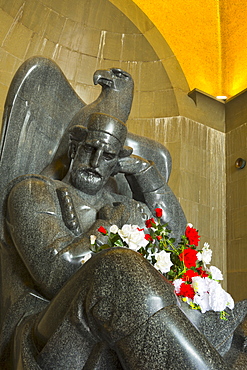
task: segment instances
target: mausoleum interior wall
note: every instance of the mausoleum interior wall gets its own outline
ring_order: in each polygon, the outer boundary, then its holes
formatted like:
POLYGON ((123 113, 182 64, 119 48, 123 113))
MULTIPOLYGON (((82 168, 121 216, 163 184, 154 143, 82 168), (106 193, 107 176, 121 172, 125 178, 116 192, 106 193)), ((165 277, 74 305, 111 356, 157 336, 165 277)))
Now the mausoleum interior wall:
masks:
MULTIPOLYGON (((189 90, 184 80, 177 78, 182 75, 175 57, 165 42, 163 47, 150 21, 139 13, 143 23, 135 25, 119 10, 107 0, 25 0, 0 0, 0 114, 2 114, 5 99, 11 81, 17 68, 28 58, 37 55, 50 58, 58 64, 80 97, 87 103, 93 102, 100 92, 100 86, 93 86, 92 76, 95 70, 113 67, 119 67, 131 73, 135 82, 134 101, 127 127, 131 132, 150 137, 166 145, 172 156, 173 165, 169 184, 180 201, 189 222, 193 223, 200 231, 202 244, 207 241, 214 251, 213 263, 219 267, 226 274, 227 263, 226 222, 226 139, 231 140, 225 133, 224 104, 208 97, 204 99, 198 92, 195 99, 188 96, 189 90)), ((234 281, 231 264, 228 258, 229 277, 234 281)), ((230 286, 234 295, 234 283, 230 286)))
POLYGON ((22 62, 32 56, 39 55, 53 59, 60 67, 80 97, 87 103, 92 101, 99 95, 100 86, 93 86, 92 76, 95 70, 113 67, 119 67, 131 73, 135 82, 135 98, 131 115, 145 117, 148 111, 149 116, 155 116, 178 115, 177 105, 172 85, 162 63, 144 36, 126 16, 107 0, 93 0, 89 2, 84 0, 74 0, 73 4, 68 0, 28 0, 24 2, 20 0, 0 0, 0 17, 1 21, 0 32, 0 88, 1 114, 9 85, 15 72, 22 62))
MULTIPOLYGON (((201 246, 203 246, 204 242, 208 242, 213 250, 213 263, 226 273, 227 256, 226 253, 226 197, 225 138, 225 133, 188 118, 181 116, 171 117, 140 120, 135 121, 134 133, 140 133, 144 136, 148 136, 159 142, 164 143, 170 152, 172 157, 172 169, 169 184, 182 205, 188 221, 192 223, 200 231, 201 239, 201 246)), ((224 284, 226 287, 226 278, 224 284)))
MULTIPOLYGON (((234 292, 234 295, 238 300, 245 299, 247 295, 246 280, 247 282, 247 245, 246 247, 247 233, 246 223, 247 215, 247 168, 245 167, 242 169, 236 168, 235 163, 238 158, 242 158, 246 160, 247 144, 246 138, 247 136, 247 123, 246 116, 243 123, 232 128, 226 133, 226 162, 227 184, 227 219, 226 223, 227 229, 227 258, 228 264, 227 268, 228 274, 228 288, 229 292, 234 292)), ((232 127, 232 121, 230 122, 232 127)))

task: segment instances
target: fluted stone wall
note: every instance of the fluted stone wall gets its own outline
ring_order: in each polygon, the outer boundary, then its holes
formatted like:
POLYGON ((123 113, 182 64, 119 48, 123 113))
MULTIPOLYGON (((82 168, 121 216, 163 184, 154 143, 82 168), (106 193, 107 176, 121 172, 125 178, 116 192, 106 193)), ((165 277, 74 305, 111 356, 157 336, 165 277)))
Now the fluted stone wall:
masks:
POLYGON ((227 195, 226 200, 227 208, 227 228, 226 232, 227 236, 227 246, 228 256, 227 260, 228 282, 228 289, 234 293, 238 300, 246 299, 247 295, 246 280, 247 282, 247 208, 247 167, 240 169, 236 168, 235 163, 238 158, 242 158, 247 160, 247 130, 246 99, 246 92, 241 96, 237 97, 235 103, 238 107, 236 116, 241 117, 241 121, 237 122, 233 120, 229 116, 228 129, 226 136, 226 165, 227 187, 227 195))
POLYGON ((136 126, 132 127, 132 131, 151 138, 165 144, 172 156, 172 170, 169 184, 180 201, 189 222, 199 229, 201 237, 201 246, 203 246, 204 242, 208 242, 213 250, 213 259, 212 263, 225 272, 225 277, 224 286, 226 287, 227 280, 226 267, 227 262, 226 239, 226 177, 225 154, 225 133, 219 131, 187 118, 179 116, 177 117, 170 117, 141 120, 136 120, 136 126))
POLYGON ((89 1, 83 0, 25 0, 0 0, 0 114, 2 114, 4 102, 8 88, 15 71, 23 61, 34 55, 39 55, 53 59, 61 68, 75 90, 86 103, 93 101, 99 93, 100 87, 93 86, 92 76, 95 70, 113 67, 119 67, 131 73, 135 81, 135 98, 131 115, 138 117, 164 116, 177 114, 176 101, 171 83, 163 66, 153 49, 142 34, 129 19, 107 0, 93 0, 89 1))

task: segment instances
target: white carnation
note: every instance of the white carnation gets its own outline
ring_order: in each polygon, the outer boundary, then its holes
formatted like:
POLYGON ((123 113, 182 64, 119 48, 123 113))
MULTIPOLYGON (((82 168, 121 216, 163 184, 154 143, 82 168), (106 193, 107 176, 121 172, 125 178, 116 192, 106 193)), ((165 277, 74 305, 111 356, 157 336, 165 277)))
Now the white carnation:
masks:
POLYGON ((211 278, 210 280, 207 276, 205 278, 199 276, 193 277, 192 278, 192 286, 196 294, 195 295, 192 302, 200 306, 202 313, 204 313, 209 310, 211 309, 209 303, 209 299, 208 290, 211 278))
POLYGON ((173 284, 175 289, 175 293, 178 294, 180 291, 180 287, 181 285, 184 281, 180 278, 181 279, 177 279, 173 281, 173 284))
POLYGON ((109 229, 111 233, 117 234, 119 229, 117 225, 111 225, 110 229, 109 229))
POLYGON ((163 250, 160 252, 158 252, 154 254, 155 258, 157 262, 154 265, 154 267, 158 270, 159 270, 163 273, 170 271, 170 268, 173 264, 171 260, 170 259, 171 253, 167 252, 163 250))
POLYGON ((144 231, 139 229, 137 225, 127 225, 127 224, 122 227, 123 228, 118 230, 118 233, 122 239, 122 240, 126 242, 130 249, 134 250, 135 251, 139 250, 141 247, 145 247, 148 243, 149 242, 145 239, 145 235, 144 231))
POLYGON ((210 266, 209 271, 211 273, 213 281, 214 280, 223 280, 223 276, 220 270, 219 268, 218 270, 218 268, 214 266, 210 266))
POLYGON ((93 245, 94 245, 96 240, 96 236, 94 235, 90 235, 90 244, 93 245))
POLYGON ((231 310, 234 306, 234 302, 232 298, 229 293, 226 292, 217 281, 211 280, 211 283, 209 289, 209 303, 212 310, 217 311, 224 311, 226 307, 229 307, 231 310))
POLYGON ((123 240, 127 239, 129 235, 131 232, 131 225, 129 224, 124 224, 122 228, 118 230, 118 233, 123 240))
POLYGON ((199 276, 194 276, 196 277, 192 277, 192 284, 191 284, 195 292, 199 294, 200 295, 202 295, 208 291, 209 281, 211 279, 205 278, 203 278, 199 276))
POLYGON ((226 294, 226 307, 227 307, 232 310, 234 307, 234 301, 231 295, 227 292, 225 292, 226 294))
POLYGON ((207 311, 211 310, 211 307, 209 303, 209 295, 208 293, 204 293, 200 295, 196 293, 193 299, 193 303, 194 303, 200 306, 201 312, 204 313, 207 311))
POLYGON ((197 304, 201 307, 201 312, 203 313, 209 310, 218 311, 224 311, 228 307, 232 310, 234 306, 234 302, 230 294, 225 291, 221 286, 219 282, 211 279, 207 277, 203 278, 199 277, 192 277, 192 286, 196 293, 193 299, 193 303, 197 304))
POLYGON ((204 243, 204 246, 201 251, 197 253, 197 258, 198 260, 203 262, 204 265, 209 264, 211 262, 212 254, 212 250, 208 247, 210 247, 208 243, 204 243))

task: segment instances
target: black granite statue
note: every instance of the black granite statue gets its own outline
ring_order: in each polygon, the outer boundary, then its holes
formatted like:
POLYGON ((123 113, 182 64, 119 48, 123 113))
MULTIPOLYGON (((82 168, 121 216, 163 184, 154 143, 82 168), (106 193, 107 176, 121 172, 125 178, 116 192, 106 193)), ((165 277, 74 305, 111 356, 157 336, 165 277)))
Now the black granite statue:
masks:
MULTIPOLYGON (((184 232, 186 220, 180 205, 167 183, 170 167, 170 156, 163 146, 158 146, 154 149, 150 140, 128 135, 125 123, 129 114, 132 98, 132 79, 128 74, 118 69, 95 73, 95 82, 100 81, 103 88, 100 98, 87 107, 75 94, 58 68, 51 61, 41 58, 34 58, 23 65, 14 79, 7 99, 2 137, 1 168, 3 181, 1 187, 1 335, 0 352, 2 369, 87 369, 91 370, 140 369, 225 369, 229 368, 222 355, 228 354, 234 330, 243 319, 246 312, 246 303, 242 302, 236 309, 225 327, 215 319, 215 315, 193 315, 178 305, 171 284, 140 255, 132 250, 121 248, 109 249, 96 254, 82 265, 83 258, 90 250, 90 234, 96 235, 99 243, 104 243, 105 237, 97 231, 99 226, 122 225, 128 223, 143 226, 157 206, 163 209, 163 222, 168 224, 177 238, 184 232), (121 187, 125 180, 121 194, 111 179, 117 175, 116 185, 121 187), (69 159, 65 161, 65 148, 69 154, 69 159), (134 150, 127 145, 131 140, 134 150), (216 334, 209 333, 215 326, 216 334), (120 106, 117 99, 125 103, 120 106)), ((244 354, 242 342, 232 354, 244 354)), ((238 332, 241 341, 245 337, 238 332)))
MULTIPOLYGON (((89 116, 93 113, 103 113, 111 115, 126 123, 130 112, 133 98, 133 93, 134 83, 132 78, 128 73, 116 68, 108 70, 102 70, 96 71, 93 77, 94 85, 98 84, 102 86, 102 90, 98 98, 90 104, 83 106, 75 115, 66 129, 51 163, 41 172, 46 176, 56 179, 62 179, 65 175, 69 167, 70 160, 67 154, 68 140, 68 133, 70 128, 75 125, 81 124, 87 126, 89 116)), ((171 160, 169 152, 164 146, 152 140, 129 133, 128 133, 124 144, 133 148, 134 153, 148 159, 152 158, 158 167, 161 174, 165 179, 167 183, 168 181, 171 169, 171 160)), ((123 175, 118 174, 115 178, 117 181, 117 187, 118 191, 130 196, 131 192, 134 199, 143 200, 142 195, 136 193, 136 189, 130 189, 123 175)), ((112 179, 110 185, 114 187, 112 179)))

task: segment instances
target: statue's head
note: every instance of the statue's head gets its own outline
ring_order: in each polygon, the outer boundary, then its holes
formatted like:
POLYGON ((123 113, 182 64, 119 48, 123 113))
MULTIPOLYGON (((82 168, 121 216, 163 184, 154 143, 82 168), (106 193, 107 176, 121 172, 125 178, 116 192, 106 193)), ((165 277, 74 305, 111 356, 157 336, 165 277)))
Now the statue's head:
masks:
POLYGON ((106 183, 110 177, 118 172, 118 162, 120 158, 127 157, 132 153, 132 149, 124 146, 127 133, 127 129, 123 122, 109 115, 101 113, 94 113, 89 117, 88 128, 78 125, 73 127, 70 131, 70 156, 72 160, 70 171, 70 182, 73 186, 87 194, 96 194, 106 183))

